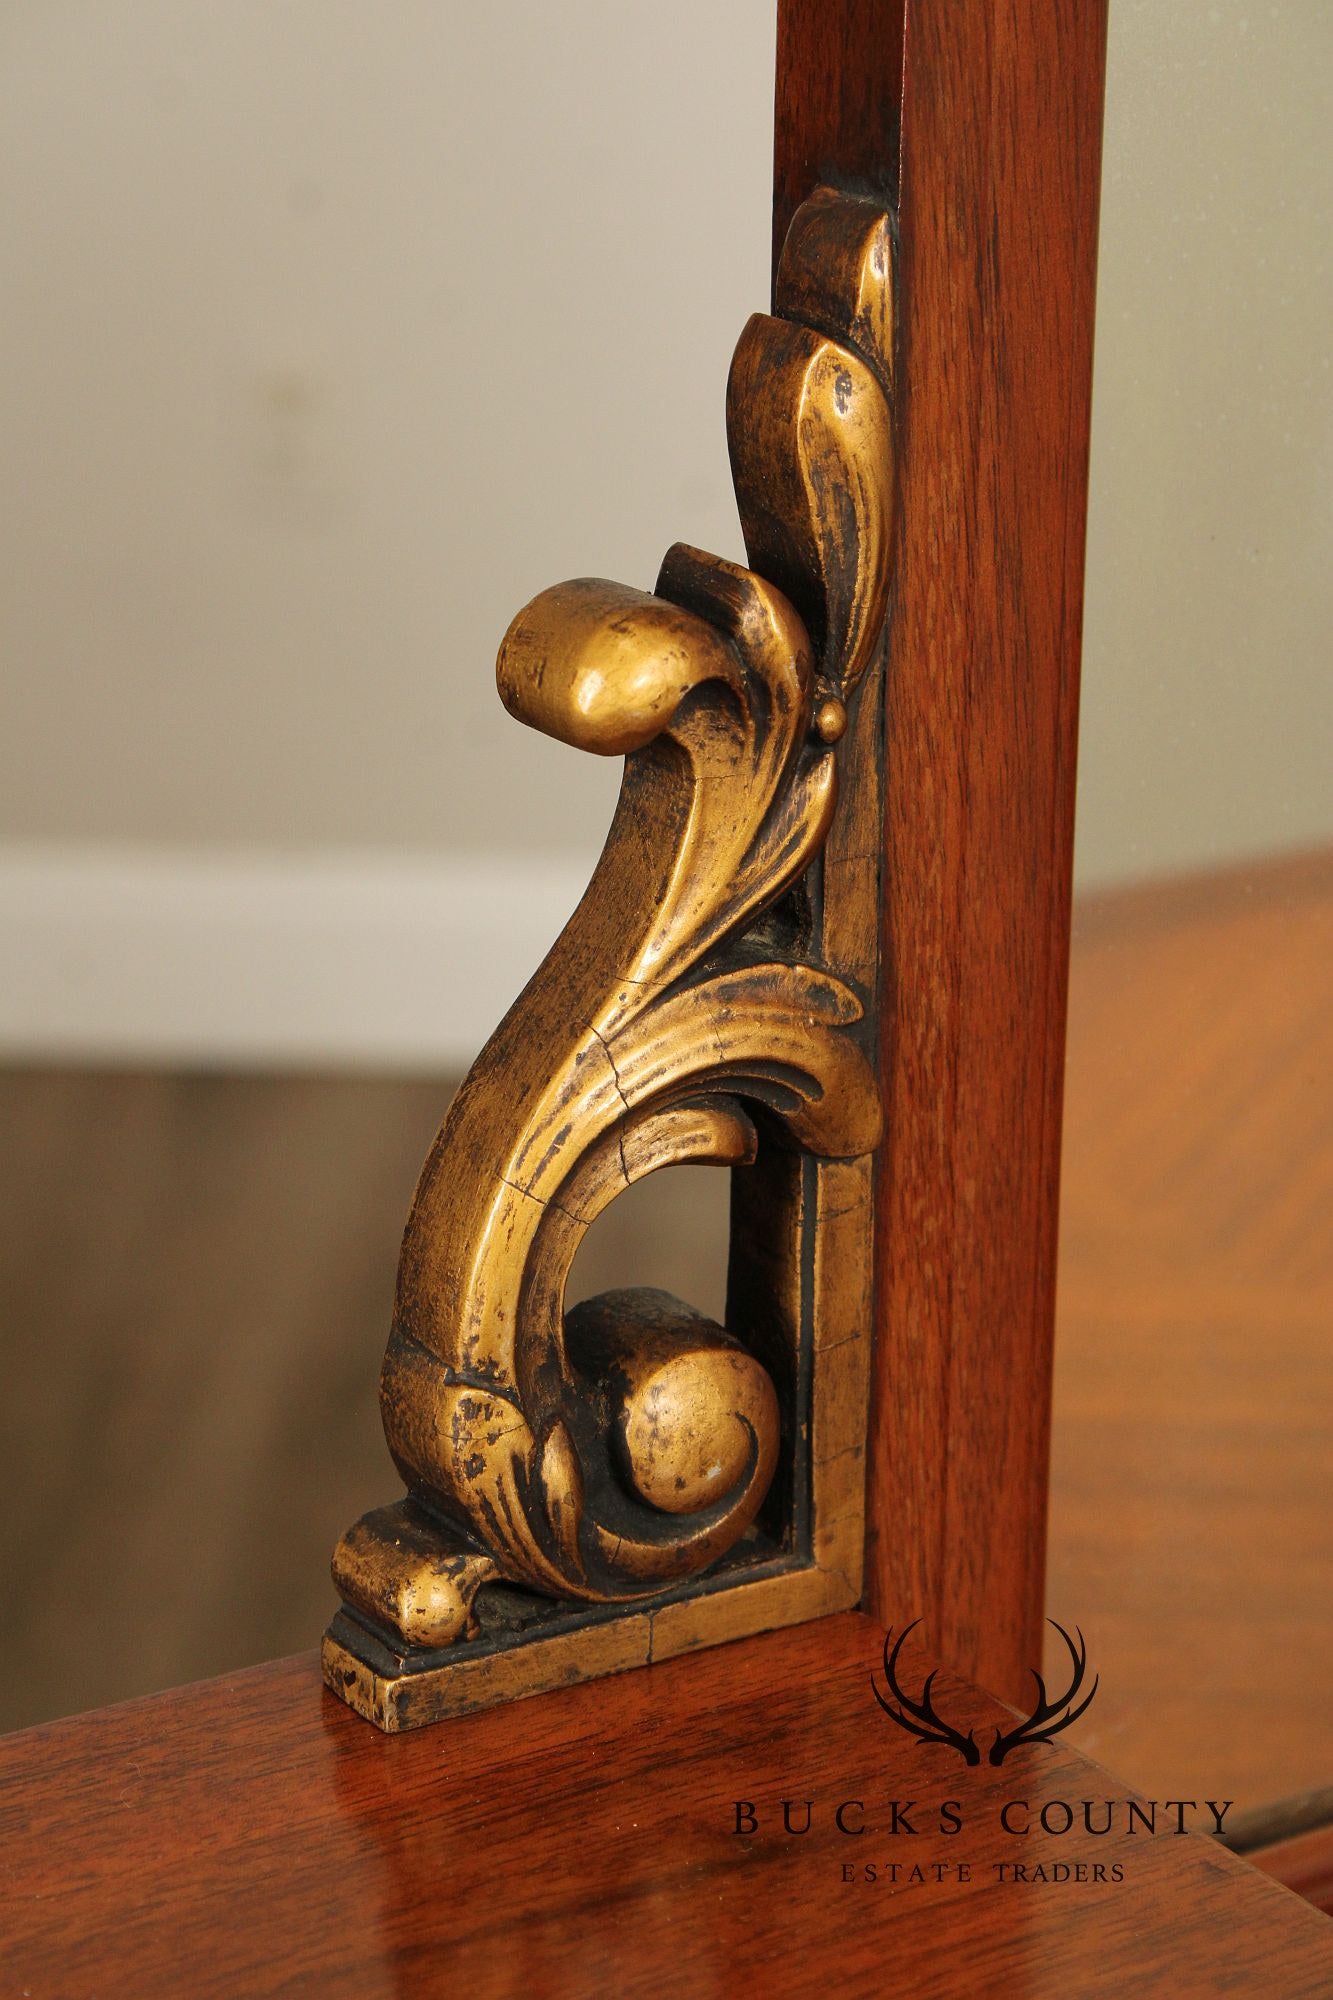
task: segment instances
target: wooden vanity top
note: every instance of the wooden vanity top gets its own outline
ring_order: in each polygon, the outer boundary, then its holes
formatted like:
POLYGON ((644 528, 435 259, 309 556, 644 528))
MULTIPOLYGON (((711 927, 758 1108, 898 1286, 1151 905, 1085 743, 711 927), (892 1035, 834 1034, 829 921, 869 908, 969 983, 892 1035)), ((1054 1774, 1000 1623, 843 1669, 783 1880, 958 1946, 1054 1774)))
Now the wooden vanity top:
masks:
MULTIPOLYGON (((998 1769, 915 1743, 880 1712, 869 1688, 884 1634, 852 1612, 395 1738, 381 1736, 322 1691, 313 1653, 18 1734, 0 1742, 0 1992, 17 1996, 385 1995, 906 1993, 1308 1995, 1333 1992, 1333 1924, 1206 1836, 1209 1811, 1158 1808, 1156 1833, 1126 1830, 1128 1789, 1060 1742, 1017 1749, 998 1769), (1113 1801, 1112 1832, 1081 1832, 1082 1800, 1113 1801), (753 1805, 755 1830, 736 1835, 736 1801, 753 1805)), ((1007 1710, 942 1673, 935 1705, 986 1746, 1007 1710)), ((916 1659, 908 1681, 917 1689, 929 1663, 916 1659)))

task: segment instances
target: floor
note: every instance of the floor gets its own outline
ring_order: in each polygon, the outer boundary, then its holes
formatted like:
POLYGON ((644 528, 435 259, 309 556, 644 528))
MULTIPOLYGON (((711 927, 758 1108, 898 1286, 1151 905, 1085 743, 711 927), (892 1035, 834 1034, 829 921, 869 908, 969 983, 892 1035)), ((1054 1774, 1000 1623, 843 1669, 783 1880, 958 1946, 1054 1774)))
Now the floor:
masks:
POLYGON ((1083 1625, 1103 1684, 1076 1737, 1081 1749, 1160 1796, 1232 1797, 1238 1815, 1271 1800, 1333 1786, 1333 856, 1320 856, 1250 872, 1108 896, 1077 911, 1070 1001, 1048 1597, 1052 1613, 1083 1625))
MULTIPOLYGON (((384 1448, 376 1395, 401 1227, 414 1180, 454 1086, 453 1082, 0 1071, 0 1604, 0 1729, 17 1727, 310 1646, 335 1608, 327 1566, 334 1540, 354 1518, 402 1491, 384 1448)), ((573 1272, 572 1298, 628 1282, 661 1284, 721 1316, 727 1227, 725 1176, 675 1169, 620 1198, 582 1248, 573 1272)))
MULTIPOLYGON (((1317 858, 1248 875, 1121 893, 1080 908, 1072 980, 1050 1569, 1051 1612, 1084 1628, 1102 1687, 1073 1740, 1155 1797, 1232 1797, 1238 1814, 1333 1785, 1333 1268, 1328 1221, 1333 1184, 1333 860, 1317 858)), ((312 1645, 333 1606, 326 1565, 333 1539, 355 1515, 395 1494, 374 1401, 399 1232, 412 1181, 453 1086, 448 1079, 252 1078, 27 1071, 0 1075, 0 1598, 0 1727, 10 1728, 312 1645)), ((675 1171, 615 1202, 579 1257, 575 1295, 623 1282, 660 1283, 716 1310, 726 1247, 722 1178, 675 1171)))

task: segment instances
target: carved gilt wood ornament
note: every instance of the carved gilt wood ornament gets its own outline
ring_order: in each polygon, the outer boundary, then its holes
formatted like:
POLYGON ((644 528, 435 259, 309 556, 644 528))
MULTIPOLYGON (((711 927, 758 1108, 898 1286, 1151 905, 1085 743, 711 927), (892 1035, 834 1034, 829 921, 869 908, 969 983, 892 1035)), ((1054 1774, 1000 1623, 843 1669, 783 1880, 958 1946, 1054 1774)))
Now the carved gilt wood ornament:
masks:
POLYGON ((560 939, 488 1043, 455 1100, 424 1168, 406 1229, 380 1395, 387 1442, 408 1497, 357 1521, 334 1552, 333 1575, 343 1603, 323 1646, 327 1685, 385 1730, 403 1727, 851 1605, 859 1599, 870 1320, 870 1168, 882 1121, 874 1063, 882 650, 892 506, 890 230, 878 203, 821 190, 796 213, 780 263, 773 316, 752 317, 735 352, 727 395, 728 438, 749 569, 677 544, 667 554, 653 594, 591 578, 544 591, 511 624, 497 661, 500 697, 516 718, 579 748, 626 759, 620 799, 600 863, 560 939), (734 1168, 726 1329, 661 1291, 623 1289, 565 1311, 564 1285, 582 1236, 618 1193, 654 1170, 688 1162, 734 1168))

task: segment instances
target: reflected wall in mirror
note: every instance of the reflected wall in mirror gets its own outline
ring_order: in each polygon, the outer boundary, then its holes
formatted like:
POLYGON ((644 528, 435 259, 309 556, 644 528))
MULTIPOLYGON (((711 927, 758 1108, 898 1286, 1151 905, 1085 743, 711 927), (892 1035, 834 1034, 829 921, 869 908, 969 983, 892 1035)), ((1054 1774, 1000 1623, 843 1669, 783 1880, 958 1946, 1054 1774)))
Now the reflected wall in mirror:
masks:
POLYGON ((1082 1747, 1152 1795, 1232 1797, 1237 1828, 1333 1814, 1333 887, 1333 404, 1326 331, 1333 312, 1333 157, 1328 144, 1333 16, 1317 3, 1257 11, 1235 0, 1174 10, 1123 0, 1111 12, 1093 433, 1053 1440, 1050 1609, 1094 1632, 1103 1691, 1081 1729, 1082 1747))

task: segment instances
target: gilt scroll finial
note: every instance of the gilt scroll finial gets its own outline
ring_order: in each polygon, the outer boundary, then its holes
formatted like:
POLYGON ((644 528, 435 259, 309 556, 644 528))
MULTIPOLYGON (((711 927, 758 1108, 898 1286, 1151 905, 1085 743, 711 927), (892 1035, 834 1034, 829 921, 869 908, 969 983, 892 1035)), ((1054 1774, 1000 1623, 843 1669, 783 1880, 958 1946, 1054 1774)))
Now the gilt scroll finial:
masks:
POLYGON ((860 1529, 856 1486, 843 1506, 824 1467, 862 1452, 868 1336, 868 1172, 881 1124, 873 1045, 875 886, 849 826, 877 821, 874 672, 886 609, 892 482, 889 352, 891 260, 887 220, 874 204, 821 190, 797 213, 779 273, 776 316, 756 315, 740 337, 727 393, 728 433, 749 568, 679 545, 668 551, 652 594, 593 578, 547 589, 514 619, 499 651, 498 691, 514 717, 577 748, 626 759, 621 794, 603 853, 578 909, 460 1088, 423 1170, 407 1225, 380 1392, 386 1437, 408 1497, 361 1519, 339 1543, 332 1569, 344 1606, 324 1642, 328 1685, 382 1726, 393 1729, 854 1600, 860 1529), (583 1235, 616 1195, 651 1172, 682 1163, 735 1168, 727 1327, 658 1290, 619 1290, 565 1310, 565 1282, 583 1235), (828 1263, 851 1230, 862 1269, 848 1278, 828 1263))

